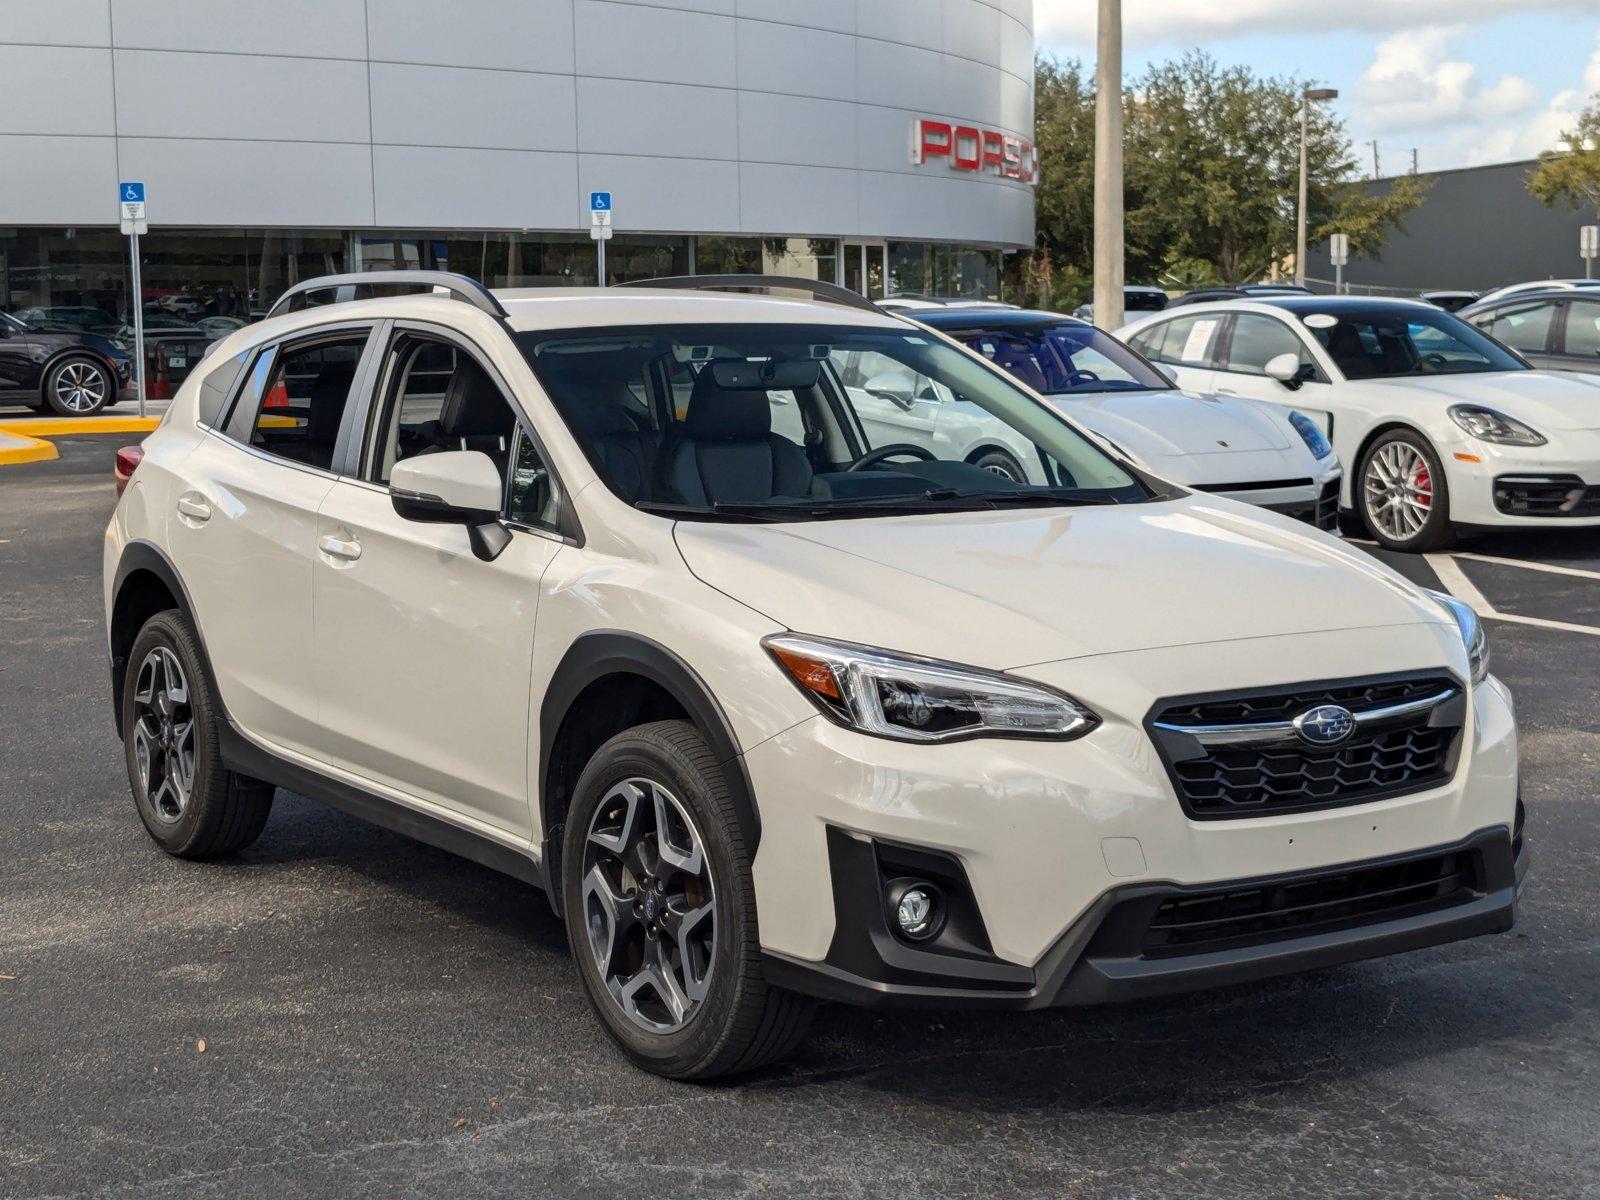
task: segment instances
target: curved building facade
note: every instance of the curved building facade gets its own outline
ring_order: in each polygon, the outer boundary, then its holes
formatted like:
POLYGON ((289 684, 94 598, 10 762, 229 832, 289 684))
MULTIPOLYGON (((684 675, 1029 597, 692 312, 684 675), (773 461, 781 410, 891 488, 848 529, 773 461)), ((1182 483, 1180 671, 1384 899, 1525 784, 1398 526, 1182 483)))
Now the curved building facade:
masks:
POLYGON ((0 276, 0 307, 115 306, 124 241, 115 231, 117 181, 147 184, 146 304, 186 295, 218 311, 261 310, 281 287, 309 273, 394 266, 449 267, 505 285, 594 282, 588 193, 609 190, 615 210, 607 273, 611 280, 684 271, 766 270, 838 280, 866 291, 999 293, 1006 254, 1033 241, 1032 0, 186 0, 8 0, 0 39, 0 276))

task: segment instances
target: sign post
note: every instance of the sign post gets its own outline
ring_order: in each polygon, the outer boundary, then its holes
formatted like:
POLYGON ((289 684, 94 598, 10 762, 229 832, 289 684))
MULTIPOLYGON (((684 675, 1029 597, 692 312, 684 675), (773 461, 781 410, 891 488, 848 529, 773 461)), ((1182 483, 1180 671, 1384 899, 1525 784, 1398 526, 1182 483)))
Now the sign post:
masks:
POLYGON ((1349 240, 1348 235, 1341 233, 1333 233, 1330 238, 1329 244, 1330 252, 1330 261, 1335 268, 1336 278, 1336 293, 1343 294, 1345 290, 1344 283, 1344 268, 1347 264, 1349 259, 1349 240))
POLYGON ((1594 225, 1582 226, 1580 233, 1580 253, 1585 261, 1585 279, 1593 278, 1593 270, 1595 259, 1600 256, 1600 226, 1594 225))
POLYGON ((591 237, 595 242, 597 254, 597 280, 600 287, 606 287, 605 243, 612 237, 612 197, 610 192, 595 191, 590 193, 591 237))
POLYGON ((146 371, 142 293, 141 257, 138 237, 147 231, 145 184, 141 181, 123 181, 118 184, 119 193, 120 229, 130 240, 131 286, 135 346, 134 377, 140 417, 146 417, 146 371))

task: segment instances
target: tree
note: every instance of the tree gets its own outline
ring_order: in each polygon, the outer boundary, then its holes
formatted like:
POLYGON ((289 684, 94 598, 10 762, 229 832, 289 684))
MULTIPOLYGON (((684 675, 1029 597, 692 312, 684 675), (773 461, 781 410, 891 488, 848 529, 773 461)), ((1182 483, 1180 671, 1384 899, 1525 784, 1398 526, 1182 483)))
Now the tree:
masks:
POLYGON ((1587 207, 1600 215, 1600 92, 1580 115, 1576 128, 1560 135, 1565 149, 1547 152, 1541 155, 1539 164, 1530 175, 1528 185, 1530 192, 1550 207, 1563 200, 1573 208, 1587 207))
MULTIPOLYGON (((1259 78, 1247 67, 1224 68, 1203 52, 1191 52, 1178 61, 1153 65, 1126 90, 1125 136, 1128 279, 1188 287, 1258 278, 1292 254, 1295 236, 1302 80, 1286 77, 1259 78)), ((1036 144, 1040 147, 1041 175, 1036 201, 1038 241, 1050 251, 1056 280, 1083 275, 1092 265, 1093 85, 1079 64, 1040 58, 1036 70, 1036 144)), ((1377 193, 1354 181, 1356 166, 1342 121, 1324 107, 1313 105, 1308 121, 1308 224, 1316 240, 1336 231, 1349 234, 1353 247, 1375 257, 1390 231, 1422 200, 1423 188, 1407 179, 1377 193)))

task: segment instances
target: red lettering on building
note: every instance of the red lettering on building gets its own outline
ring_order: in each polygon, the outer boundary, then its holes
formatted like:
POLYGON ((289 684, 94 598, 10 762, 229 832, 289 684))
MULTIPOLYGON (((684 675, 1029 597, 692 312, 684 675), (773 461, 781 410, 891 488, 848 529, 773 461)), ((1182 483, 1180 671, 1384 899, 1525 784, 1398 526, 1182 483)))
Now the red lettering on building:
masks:
POLYGON ((932 159, 943 159, 950 170, 982 174, 990 174, 1031 184, 1037 180, 1038 154, 1032 143, 1000 131, 930 118, 921 118, 913 121, 911 158, 914 165, 923 166, 932 159))

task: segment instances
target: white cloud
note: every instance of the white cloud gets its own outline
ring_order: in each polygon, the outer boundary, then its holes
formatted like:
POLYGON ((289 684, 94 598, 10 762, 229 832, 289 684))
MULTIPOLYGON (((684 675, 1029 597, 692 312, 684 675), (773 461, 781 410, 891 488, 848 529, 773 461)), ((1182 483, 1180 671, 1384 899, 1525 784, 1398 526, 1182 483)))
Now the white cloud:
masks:
POLYGON ((1574 128, 1581 111, 1600 90, 1600 36, 1597 36, 1595 48, 1588 61, 1579 87, 1557 91, 1543 109, 1524 120, 1508 122, 1460 132, 1451 139, 1462 161, 1470 165, 1536 157, 1539 153, 1558 147, 1562 132, 1574 128))
MULTIPOLYGON (((1125 42, 1131 50, 1160 44, 1186 48, 1233 36, 1348 32, 1380 33, 1442 23, 1464 25, 1535 11, 1594 13, 1595 0, 1341 0, 1337 3, 1312 4, 1312 0, 1123 0, 1125 42)), ((1041 48, 1080 53, 1093 52, 1097 7, 1095 0, 1034 0, 1036 39, 1041 48)))
POLYGON ((1413 132, 1460 125, 1481 125, 1529 115, 1538 107, 1541 97, 1535 85, 1520 76, 1505 73, 1493 85, 1485 85, 1473 64, 1448 57, 1450 42, 1465 31, 1459 26, 1432 26, 1395 34, 1379 43, 1374 58, 1352 91, 1353 117, 1358 124, 1377 133, 1413 132))

